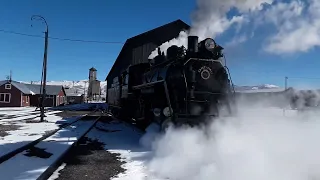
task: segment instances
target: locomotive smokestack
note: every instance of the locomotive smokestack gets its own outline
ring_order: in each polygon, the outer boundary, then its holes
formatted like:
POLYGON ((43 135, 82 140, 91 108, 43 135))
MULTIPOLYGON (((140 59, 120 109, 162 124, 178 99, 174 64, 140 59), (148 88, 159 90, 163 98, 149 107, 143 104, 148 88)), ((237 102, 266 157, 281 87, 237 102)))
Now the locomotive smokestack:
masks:
POLYGON ((197 53, 198 51, 198 36, 188 36, 188 50, 191 54, 193 53, 197 53))

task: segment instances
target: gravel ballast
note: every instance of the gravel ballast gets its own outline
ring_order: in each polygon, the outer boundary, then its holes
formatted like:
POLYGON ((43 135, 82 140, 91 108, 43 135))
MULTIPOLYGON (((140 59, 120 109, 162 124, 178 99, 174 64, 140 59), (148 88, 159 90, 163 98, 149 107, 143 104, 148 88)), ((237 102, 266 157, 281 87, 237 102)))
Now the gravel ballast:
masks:
POLYGON ((66 163, 66 166, 59 172, 60 176, 59 174, 58 180, 78 180, 82 179, 91 180, 108 180, 113 177, 120 173, 126 171, 120 166, 124 163, 120 161, 118 154, 110 153, 104 149, 104 144, 96 140, 92 140, 86 137, 85 137, 79 141, 77 146, 74 146, 67 155, 63 163, 66 163))

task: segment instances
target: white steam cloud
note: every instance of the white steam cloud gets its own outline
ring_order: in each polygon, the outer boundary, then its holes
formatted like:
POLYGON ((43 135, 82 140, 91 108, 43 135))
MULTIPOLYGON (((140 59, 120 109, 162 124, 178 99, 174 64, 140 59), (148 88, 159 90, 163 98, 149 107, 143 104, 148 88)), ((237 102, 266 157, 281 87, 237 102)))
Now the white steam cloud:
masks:
POLYGON ((319 112, 312 112, 299 114, 295 111, 287 109, 285 117, 282 113, 282 110, 278 108, 267 108, 260 105, 254 109, 246 107, 241 103, 238 115, 235 117, 226 118, 217 120, 205 129, 201 128, 193 128, 169 129, 169 131, 153 143, 153 156, 147 164, 148 169, 157 177, 162 179, 187 180, 265 180, 308 180, 320 178, 320 145, 319 141, 320 133, 320 125, 319 112))
MULTIPOLYGON (((236 30, 233 39, 226 45, 234 45, 234 43, 241 43, 253 37, 253 32, 246 34, 239 34, 239 31, 249 26, 253 21, 254 30, 261 26, 272 28, 267 31, 272 34, 267 36, 263 45, 263 50, 270 53, 279 54, 287 53, 306 52, 316 46, 320 46, 320 0, 292 0, 290 1, 278 0, 197 0, 197 8, 192 12, 191 21, 191 28, 189 32, 183 32, 184 35, 165 43, 160 46, 161 51, 165 51, 170 45, 187 46, 187 35, 198 35, 200 41, 208 37, 215 38, 223 33, 234 25, 236 25, 236 30), (238 11, 238 15, 228 17, 227 14, 234 9, 238 11)), ((157 49, 150 54, 149 58, 154 58, 157 54, 157 49)), ((260 33, 255 31, 255 34, 260 33)), ((247 32, 246 28, 244 31, 247 32)))
POLYGON ((268 52, 277 53, 275 54, 298 52, 306 52, 312 48, 320 45, 320 0, 309 0, 303 1, 297 0, 293 0, 292 2, 286 3, 281 2, 271 8, 263 14, 264 19, 266 22, 270 22, 276 26, 277 32, 276 34, 271 36, 271 37, 267 42, 265 49, 268 52))
MULTIPOLYGON (((165 50, 172 45, 176 45, 180 46, 182 45, 187 46, 187 35, 194 35, 199 36, 199 41, 209 37, 215 38, 217 35, 221 34, 226 30, 233 24, 238 24, 239 26, 246 21, 246 15, 234 16, 230 19, 227 18, 227 14, 231 8, 235 8, 239 10, 239 12, 244 13, 251 11, 254 11, 262 9, 262 4, 267 3, 271 3, 273 0, 223 0, 225 1, 217 0, 197 0, 197 8, 192 14, 192 19, 191 27, 189 32, 184 32, 184 35, 165 43, 160 46, 160 49, 166 53, 165 50), (179 44, 176 43, 179 42, 179 44)), ((157 50, 155 50, 150 54, 149 58, 154 58, 157 54, 157 50)))
MULTIPOLYGON (((187 33, 188 32, 182 31, 180 32, 178 37, 173 39, 169 41, 164 43, 160 46, 160 50, 166 54, 166 51, 169 47, 173 45, 182 46, 182 45, 186 47, 188 35, 187 33)), ((153 52, 149 55, 149 59, 151 59, 157 56, 158 54, 157 48, 156 50, 152 51, 153 52)))

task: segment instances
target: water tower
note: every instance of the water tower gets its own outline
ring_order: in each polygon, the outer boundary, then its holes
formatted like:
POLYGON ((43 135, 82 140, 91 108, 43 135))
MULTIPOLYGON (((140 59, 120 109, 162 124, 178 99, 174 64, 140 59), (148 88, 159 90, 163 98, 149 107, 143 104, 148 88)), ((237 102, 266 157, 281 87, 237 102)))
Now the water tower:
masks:
POLYGON ((96 100, 96 96, 99 95, 100 97, 100 82, 101 81, 97 80, 97 70, 93 67, 89 69, 89 83, 87 97, 90 100, 96 100))
POLYGON ((97 70, 93 67, 89 69, 89 82, 92 81, 97 80, 96 74, 97 76, 97 70))

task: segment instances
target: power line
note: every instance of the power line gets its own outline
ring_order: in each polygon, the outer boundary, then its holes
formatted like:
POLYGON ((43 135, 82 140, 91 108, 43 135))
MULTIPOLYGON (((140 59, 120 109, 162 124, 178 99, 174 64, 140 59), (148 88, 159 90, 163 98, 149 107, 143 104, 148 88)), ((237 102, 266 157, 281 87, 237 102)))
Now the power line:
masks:
POLYGON ((316 78, 315 76, 315 78, 309 77, 292 77, 288 76, 288 79, 305 79, 316 80, 320 80, 320 78, 316 78))
MULTIPOLYGON (((118 42, 104 41, 88 40, 74 39, 66 38, 50 37, 49 37, 47 38, 56 40, 65 41, 79 42, 88 43, 93 43, 110 44, 125 44, 122 42, 118 42)), ((0 28, 0 32, 11 34, 20 35, 24 36, 40 38, 45 38, 42 36, 38 35, 34 35, 22 33, 17 32, 13 31, 9 31, 1 29, 0 28)))
MULTIPOLYGON (((270 77, 279 77, 283 78, 286 77, 284 76, 286 75, 281 74, 277 74, 273 72, 269 71, 264 71, 266 72, 260 71, 254 71, 247 70, 243 71, 243 74, 248 73, 253 73, 262 75, 262 74, 266 75, 270 77)), ((316 80, 320 80, 320 77, 304 77, 290 76, 285 76, 289 79, 303 79, 316 80)))

